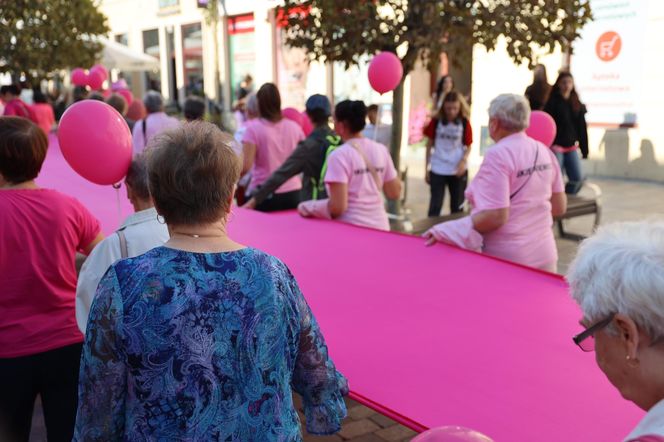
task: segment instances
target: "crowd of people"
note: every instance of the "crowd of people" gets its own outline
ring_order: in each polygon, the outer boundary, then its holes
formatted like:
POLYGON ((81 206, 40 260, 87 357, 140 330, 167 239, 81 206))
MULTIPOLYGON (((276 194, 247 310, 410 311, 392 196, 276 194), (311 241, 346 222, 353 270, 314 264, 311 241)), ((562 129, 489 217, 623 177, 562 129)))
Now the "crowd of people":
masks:
MULTIPOLYGON (((106 98, 132 129, 134 156, 123 184, 134 211, 115 232, 104 239, 98 220, 74 198, 35 184, 48 148, 47 134, 54 124, 34 124, 47 113, 37 90, 33 95, 34 105, 26 105, 15 87, 3 88, 4 115, 0 120, 0 283, 5 290, 0 300, 0 440, 28 440, 35 397, 41 395, 49 440, 189 439, 242 440, 301 440, 299 419, 292 402, 292 391, 302 394, 308 432, 327 435, 338 431, 346 412, 343 398, 349 385, 329 357, 325 341, 294 275, 279 259, 233 241, 226 229, 232 204, 266 212, 295 209, 304 217, 323 218, 381 230, 390 230, 384 199, 399 199, 403 186, 386 145, 376 140, 376 109, 361 101, 343 100, 333 106, 325 95, 313 94, 304 107, 314 129, 306 136, 301 126, 283 116, 279 89, 270 82, 244 97, 241 124, 234 137, 203 121, 206 103, 193 97, 184 104, 184 122, 165 114, 162 95, 150 90, 132 115, 125 99, 116 93, 106 98), (77 276, 73 257, 76 251, 89 256, 77 276)), ((426 179, 431 188, 430 217, 441 214, 444 191, 449 187, 452 212, 461 212, 467 198, 471 208, 468 216, 434 226, 425 234, 428 243, 445 242, 548 271, 556 270, 557 252, 551 228, 553 217, 566 212, 566 193, 576 193, 583 180, 573 172, 577 147, 583 151, 584 111, 569 73, 562 73, 552 88, 530 86, 526 95, 501 94, 492 101, 489 110, 489 134, 494 141, 473 181, 469 185, 467 160, 473 140, 467 104, 449 76, 441 80, 434 117, 427 126, 426 179), (536 105, 561 121, 553 148, 524 134, 536 105), (565 186, 561 164, 569 179, 565 186)), ((661 345, 663 308, 664 227, 657 223, 637 223, 604 229, 582 247, 569 275, 573 297, 581 304, 587 330, 573 339, 584 351, 596 347, 600 367, 625 397, 651 413, 630 437, 634 440, 646 434, 664 435, 664 384, 657 369, 664 355, 661 345)))

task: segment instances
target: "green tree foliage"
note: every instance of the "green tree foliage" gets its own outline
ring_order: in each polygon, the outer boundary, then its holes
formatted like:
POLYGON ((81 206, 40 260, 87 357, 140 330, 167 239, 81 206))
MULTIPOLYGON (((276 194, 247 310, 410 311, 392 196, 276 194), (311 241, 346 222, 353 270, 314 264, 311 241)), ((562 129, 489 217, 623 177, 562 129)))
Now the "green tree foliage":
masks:
POLYGON ((98 10, 97 5, 93 0, 0 0, 0 72, 8 72, 17 77, 22 73, 34 78, 46 78, 57 70, 81 66, 88 67, 93 65, 102 48, 99 42, 93 41, 90 37, 106 34, 109 30, 105 16, 98 10))
MULTIPOLYGON (((557 43, 566 47, 579 36, 579 31, 591 18, 589 0, 447 0, 443 1, 423 0, 285 0, 281 15, 287 18, 288 24, 287 44, 306 49, 312 59, 328 62, 341 62, 348 66, 358 63, 362 56, 384 51, 399 52, 405 74, 411 71, 419 58, 428 65, 438 61, 438 55, 443 51, 454 54, 456 48, 479 44, 493 50, 500 36, 504 36, 509 54, 516 63, 532 62, 536 46, 553 51, 557 43)), ((393 112, 392 157, 398 165, 401 137, 401 117, 403 110, 403 83, 394 91, 393 112)))

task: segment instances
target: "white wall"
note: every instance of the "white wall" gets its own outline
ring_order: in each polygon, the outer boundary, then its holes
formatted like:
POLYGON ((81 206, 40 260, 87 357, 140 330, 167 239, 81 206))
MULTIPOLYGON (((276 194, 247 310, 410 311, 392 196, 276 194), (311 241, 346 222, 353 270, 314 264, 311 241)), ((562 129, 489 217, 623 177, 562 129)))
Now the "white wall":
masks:
MULTIPOLYGON (((664 103, 664 89, 662 85, 664 75, 664 2, 660 0, 634 0, 630 1, 594 0, 598 6, 596 15, 601 17, 594 28, 589 28, 587 44, 592 48, 596 34, 606 30, 614 30, 623 36, 623 51, 612 63, 620 73, 629 70, 636 76, 629 86, 635 88, 635 97, 637 117, 637 127, 628 129, 593 127, 589 128, 590 148, 590 160, 585 162, 587 172, 597 175, 651 180, 664 182, 664 132, 662 128, 661 110, 664 103), (623 9, 628 17, 630 10, 638 14, 637 19, 626 20, 618 14, 623 9), (598 7, 610 8, 608 13, 598 7), (629 27, 638 27, 638 33, 629 27), (629 41, 632 37, 638 41, 629 41)), ((574 57, 572 63, 573 73, 575 68, 574 57)))
MULTIPOLYGON (((476 168, 481 164, 480 147, 492 143, 490 139, 481 140, 484 126, 486 138, 488 135, 488 110, 491 100, 500 94, 505 93, 523 94, 526 88, 532 81, 532 73, 526 64, 516 65, 507 54, 505 41, 501 37, 494 51, 488 51, 482 46, 476 45, 473 50, 472 97, 471 122, 473 129, 474 141, 471 152, 470 161, 471 167, 476 168)), ((549 79, 549 82, 553 82, 563 63, 563 54, 558 48, 553 54, 548 54, 544 51, 539 53, 538 62, 546 66, 549 79)))

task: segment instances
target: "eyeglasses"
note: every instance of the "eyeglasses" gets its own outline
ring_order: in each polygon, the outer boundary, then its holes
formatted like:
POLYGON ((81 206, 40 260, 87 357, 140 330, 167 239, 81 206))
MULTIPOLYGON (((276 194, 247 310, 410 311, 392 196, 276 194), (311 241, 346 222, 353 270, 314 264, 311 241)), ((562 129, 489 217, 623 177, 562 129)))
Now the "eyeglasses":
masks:
POLYGON ((595 343, 594 334, 610 324, 615 316, 615 313, 604 319, 598 322, 586 329, 581 333, 573 337, 574 342, 582 351, 586 352, 590 352, 594 351, 595 347, 595 343))

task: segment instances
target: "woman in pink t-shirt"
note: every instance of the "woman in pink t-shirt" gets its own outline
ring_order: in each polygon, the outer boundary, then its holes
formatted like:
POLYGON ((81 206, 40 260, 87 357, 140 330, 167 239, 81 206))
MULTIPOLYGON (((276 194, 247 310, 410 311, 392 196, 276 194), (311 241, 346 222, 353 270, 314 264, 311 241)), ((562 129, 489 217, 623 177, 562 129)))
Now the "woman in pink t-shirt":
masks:
POLYGON ((34 181, 46 156, 48 141, 43 131, 27 119, 16 117, 0 117, 0 440, 28 440, 36 395, 41 397, 49 440, 72 440, 77 402, 79 363, 83 336, 78 329, 75 314, 75 294, 77 279, 75 264, 75 252, 89 253, 102 238, 99 223, 77 200, 53 190, 39 188, 34 181))
MULTIPOLYGON (((271 83, 265 83, 256 94, 260 118, 247 122, 245 131, 242 138, 243 146, 243 161, 242 176, 253 169, 251 182, 248 189, 248 194, 265 182, 275 170, 279 168, 296 148, 297 144, 305 138, 302 129, 293 121, 283 118, 281 110, 281 99, 277 87, 271 83)), ((263 202, 256 206, 256 210, 268 212, 282 210, 295 209, 300 201, 300 191, 302 186, 300 177, 296 176, 288 180, 263 202)))
POLYGON ((48 136, 55 122, 53 108, 49 103, 44 93, 40 89, 35 89, 33 96, 34 103, 31 107, 37 124, 48 136))
MULTIPOLYGON (((472 207, 470 223, 467 218, 437 225, 424 235, 431 241, 439 240, 449 242, 453 228, 465 226, 482 236, 482 252, 494 256, 525 265, 549 271, 556 271, 557 251, 552 229, 553 217, 564 214, 567 202, 560 170, 555 156, 547 146, 527 136, 524 131, 528 127, 530 116, 530 106, 524 97, 512 94, 502 94, 491 102, 489 112, 489 130, 491 138, 496 142, 487 152, 481 167, 466 192, 466 196, 472 207)), ((457 236, 468 238, 463 233, 457 236)))
POLYGON ((401 193, 401 183, 387 147, 361 135, 365 125, 367 109, 362 101, 345 100, 336 105, 334 115, 335 130, 345 143, 331 153, 327 161, 327 170, 324 181, 328 189, 329 199, 303 202, 299 205, 298 209, 302 216, 335 219, 352 224, 384 230, 389 230, 389 222, 384 205, 383 192, 388 199, 397 199, 401 193))

